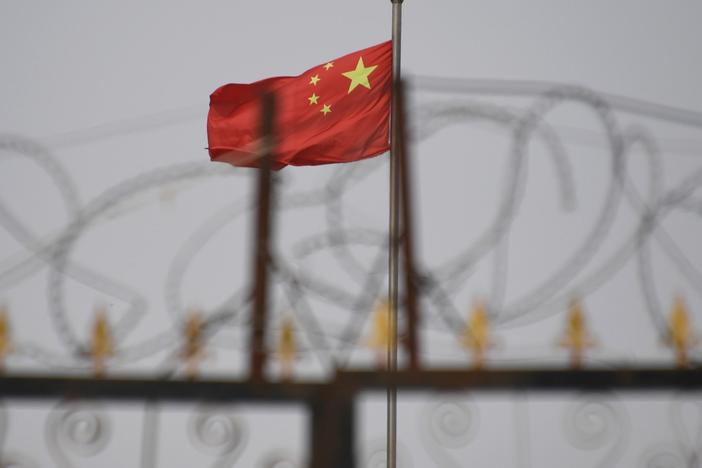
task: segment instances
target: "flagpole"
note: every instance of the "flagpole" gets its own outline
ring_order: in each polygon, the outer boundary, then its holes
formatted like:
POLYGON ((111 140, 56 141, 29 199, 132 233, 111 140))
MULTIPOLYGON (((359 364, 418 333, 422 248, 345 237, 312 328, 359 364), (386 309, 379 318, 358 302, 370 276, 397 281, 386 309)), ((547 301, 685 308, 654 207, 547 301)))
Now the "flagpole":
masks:
MULTIPOLYGON (((400 147, 398 127, 398 110, 399 88, 401 76, 401 21, 403 0, 391 0, 392 8, 393 87, 391 109, 391 139, 389 195, 389 245, 388 292, 390 307, 390 335, 387 362, 387 369, 390 374, 396 373, 397 369, 398 339, 397 340, 398 304, 399 248, 400 212, 400 190, 399 153, 400 147)), ((391 377, 387 390, 387 468, 397 468, 397 389, 391 377)))

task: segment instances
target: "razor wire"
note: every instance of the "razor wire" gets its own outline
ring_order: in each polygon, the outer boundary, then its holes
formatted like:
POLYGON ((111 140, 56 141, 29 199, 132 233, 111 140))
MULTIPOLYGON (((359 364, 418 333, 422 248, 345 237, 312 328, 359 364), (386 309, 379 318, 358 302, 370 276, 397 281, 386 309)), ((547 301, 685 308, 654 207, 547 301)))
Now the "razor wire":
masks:
MULTIPOLYGON (((702 171, 694 172, 676 186, 665 190, 662 180, 662 155, 652 134, 643 127, 621 126, 616 112, 648 109, 577 86, 555 85, 531 94, 533 101, 524 109, 467 99, 436 99, 412 106, 412 142, 418 144, 452 126, 485 123, 499 129, 511 143, 495 216, 476 239, 451 258, 438 262, 419 259, 418 290, 424 301, 424 324, 453 338, 465 325, 455 298, 486 259, 492 255, 492 284, 488 302, 489 312, 499 327, 523 326, 561 311, 574 290, 585 296, 593 293, 631 261, 636 262, 649 320, 662 336, 666 333, 663 308, 657 298, 650 256, 652 243, 660 248, 698 293, 702 294, 702 275, 661 224, 668 214, 679 212, 700 217, 702 207, 694 192, 702 186, 702 171), (564 211, 576 211, 578 191, 567 148, 557 127, 547 121, 548 114, 563 104, 578 104, 595 117, 605 138, 611 171, 599 213, 580 244, 552 275, 522 296, 506 302, 506 291, 509 280, 509 236, 529 184, 528 164, 530 144, 537 139, 543 143, 557 183, 555 196, 564 211), (638 223, 611 255, 592 265, 624 204, 638 212, 638 223), (634 147, 644 151, 650 174, 647 193, 639 194, 627 172, 627 161, 634 147)), ((67 354, 59 356, 35 343, 19 343, 17 352, 49 366, 82 367, 89 365, 87 344, 73 329, 66 304, 65 283, 68 277, 128 304, 126 313, 113 325, 118 354, 112 363, 122 366, 177 347, 186 309, 182 296, 184 277, 200 251, 220 231, 256 208, 249 198, 241 198, 219 210, 195 228, 173 257, 165 273, 164 298, 171 326, 135 344, 124 344, 148 311, 148 300, 137 288, 72 260, 73 250, 87 229, 103 220, 106 214, 143 192, 182 182, 203 183, 214 177, 241 177, 246 171, 204 162, 158 168, 117 184, 85 204, 80 200, 73 176, 49 150, 36 141, 13 135, 0 135, 0 156, 26 157, 41 168, 58 188, 68 221, 60 232, 45 237, 33 231, 0 199, 0 224, 25 250, 0 262, 0 290, 19 283, 44 267, 48 269, 47 310, 67 354)), ((347 217, 347 192, 384 167, 384 159, 376 158, 360 164, 339 165, 326 182, 316 189, 287 192, 276 200, 275 209, 285 211, 314 207, 322 210, 324 226, 319 232, 296 241, 287 253, 276 252, 271 261, 273 275, 305 335, 308 348, 303 352, 316 354, 322 362, 344 367, 359 344, 374 303, 382 294, 386 271, 387 237, 385 230, 355 225, 347 217), (312 255, 327 255, 352 281, 342 286, 299 265, 312 255), (348 311, 349 320, 339 327, 314 309, 312 298, 348 311), (363 260, 355 249, 360 246, 374 250, 374 261, 363 260)), ((245 284, 221 304, 206 311, 205 331, 209 339, 227 328, 246 327, 251 300, 245 284)), ((652 112, 658 118, 680 121, 669 112, 652 112)), ((90 135, 80 134, 80 141, 92 141, 90 135)), ((412 92, 422 92, 421 79, 412 92)), ((60 145, 71 147, 66 135, 60 145)), ((450 166, 451 154, 443 155, 450 166)), ((437 91, 437 83, 426 89, 437 91)), ((684 124, 692 122, 688 113, 684 124)))

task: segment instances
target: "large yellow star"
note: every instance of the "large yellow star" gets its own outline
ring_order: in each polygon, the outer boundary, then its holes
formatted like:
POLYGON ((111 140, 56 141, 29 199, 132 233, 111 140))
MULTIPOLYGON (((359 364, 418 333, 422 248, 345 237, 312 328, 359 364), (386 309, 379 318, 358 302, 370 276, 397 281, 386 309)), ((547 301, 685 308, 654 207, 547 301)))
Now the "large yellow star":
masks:
POLYGON ((368 89, 372 89, 371 88, 368 78, 371 73, 377 68, 377 65, 365 67, 362 56, 360 57, 356 66, 355 70, 349 71, 341 74, 351 80, 349 87, 348 94, 349 94, 359 85, 363 86, 368 89))

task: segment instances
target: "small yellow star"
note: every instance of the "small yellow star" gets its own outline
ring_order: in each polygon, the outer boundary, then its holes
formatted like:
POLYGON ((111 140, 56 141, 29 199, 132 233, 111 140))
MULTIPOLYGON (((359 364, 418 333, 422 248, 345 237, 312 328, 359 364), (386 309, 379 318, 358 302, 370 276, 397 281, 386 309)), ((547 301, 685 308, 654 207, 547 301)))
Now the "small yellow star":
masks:
POLYGON ((330 62, 326 64, 323 66, 327 72, 329 69, 334 67, 334 63, 332 62, 330 62))
POLYGON ((318 75, 315 75, 311 77, 310 82, 311 85, 315 85, 316 87, 317 82, 321 81, 318 75))
POLYGON ((349 95, 358 85, 360 85, 368 89, 372 89, 368 79, 369 75, 377 68, 377 65, 365 67, 362 56, 358 61, 355 69, 341 74, 351 80, 348 92, 349 95))
POLYGON ((332 112, 331 109, 331 105, 325 104, 324 103, 322 111, 321 109, 320 112, 324 114, 325 117, 327 114, 332 112))
POLYGON ((309 103, 309 105, 315 104, 319 104, 318 103, 319 96, 318 96, 314 93, 313 92, 312 96, 308 97, 309 103))

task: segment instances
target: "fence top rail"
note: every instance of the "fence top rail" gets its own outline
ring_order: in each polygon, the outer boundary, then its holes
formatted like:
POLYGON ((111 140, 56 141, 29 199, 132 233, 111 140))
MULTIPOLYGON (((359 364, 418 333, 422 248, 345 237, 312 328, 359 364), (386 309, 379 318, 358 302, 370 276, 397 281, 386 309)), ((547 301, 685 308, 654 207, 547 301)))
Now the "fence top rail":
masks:
POLYGON ((702 390, 702 369, 628 368, 624 369, 588 369, 584 370, 534 369, 467 370, 441 369, 418 371, 399 371, 395 376, 382 371, 341 371, 329 382, 254 382, 246 380, 212 380, 148 379, 141 377, 118 377, 99 379, 84 377, 17 375, 0 377, 0 398, 35 399, 59 398, 64 399, 195 401, 282 403, 313 403, 324 396, 344 394, 350 396, 363 392, 382 390, 393 384, 402 392, 431 391, 445 392, 458 391, 660 391, 668 390, 689 391, 702 390))

